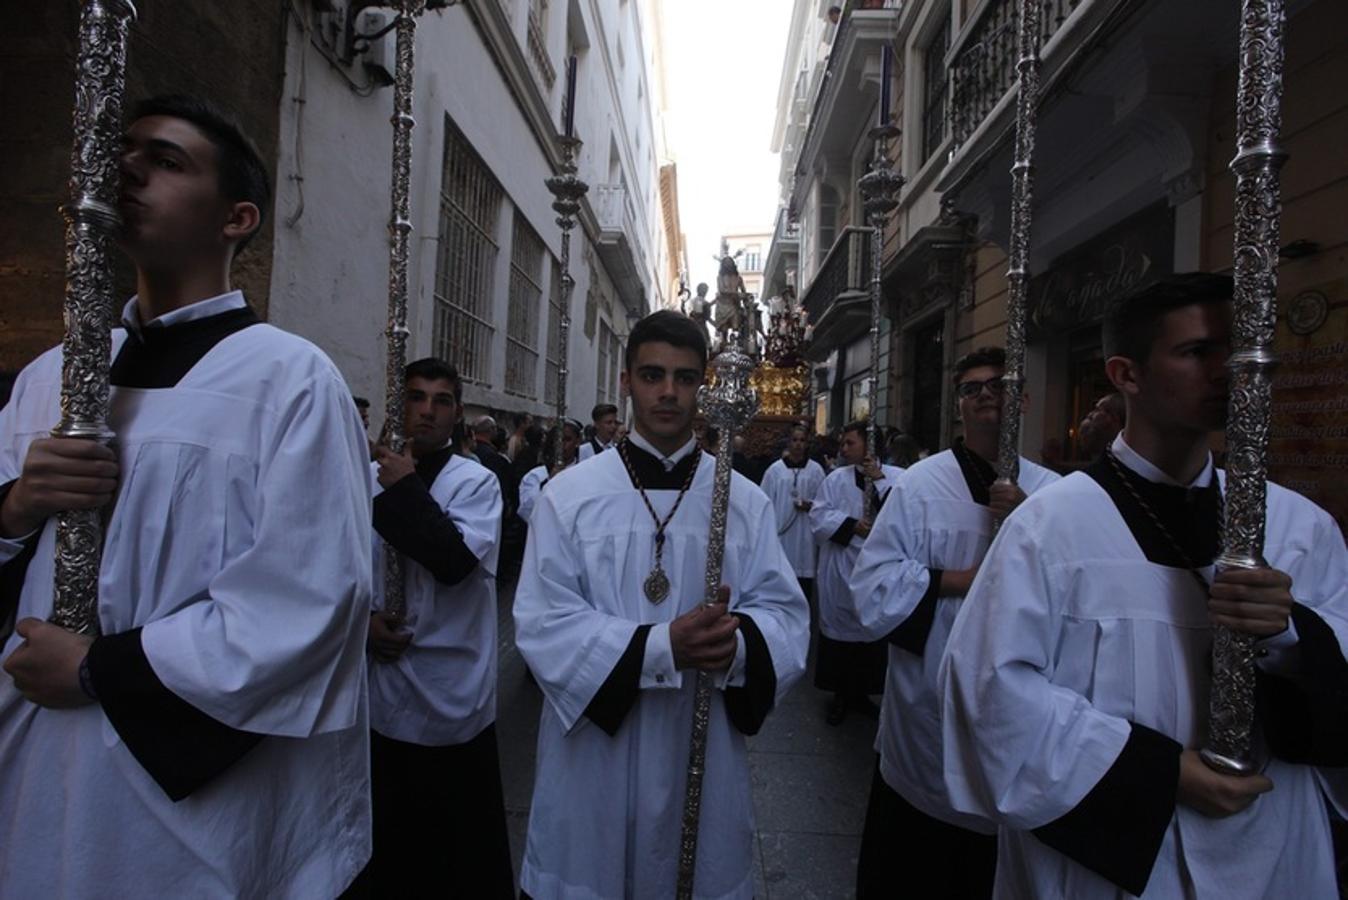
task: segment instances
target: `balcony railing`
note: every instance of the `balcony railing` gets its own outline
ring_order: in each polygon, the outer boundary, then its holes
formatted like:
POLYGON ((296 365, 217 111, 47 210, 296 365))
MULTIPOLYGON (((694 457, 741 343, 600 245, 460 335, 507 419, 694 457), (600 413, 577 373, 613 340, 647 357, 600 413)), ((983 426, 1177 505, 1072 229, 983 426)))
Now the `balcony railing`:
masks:
MULTIPOLYGON (((955 148, 962 145, 1016 83, 1018 1, 1014 0, 994 0, 984 7, 977 21, 965 34, 951 66, 951 130, 955 148)), ((1041 27, 1041 46, 1047 42, 1083 0, 1042 0, 1041 27)))
POLYGON ((598 185, 591 191, 592 206, 601 231, 620 232, 625 235, 633 247, 639 272, 647 272, 648 259, 645 236, 640 227, 626 188, 620 185, 598 185))
POLYGON ((848 226, 842 232, 830 250, 804 297, 804 305, 811 323, 818 323, 826 311, 840 295, 847 293, 863 293, 869 288, 871 233, 869 228, 848 226))
POLYGON ((791 222, 786 208, 782 207, 778 210, 773 237, 773 243, 778 244, 784 242, 798 242, 800 234, 799 223, 791 222))

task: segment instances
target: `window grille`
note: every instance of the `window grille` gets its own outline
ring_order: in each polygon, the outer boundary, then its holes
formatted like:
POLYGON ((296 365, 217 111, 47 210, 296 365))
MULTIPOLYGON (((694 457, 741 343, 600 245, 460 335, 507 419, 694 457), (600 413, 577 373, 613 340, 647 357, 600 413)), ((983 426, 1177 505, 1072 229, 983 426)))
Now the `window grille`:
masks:
POLYGON ((495 238, 504 195, 503 190, 461 132, 447 118, 437 251, 432 345, 436 355, 455 366, 463 380, 489 386, 491 350, 494 327, 492 323, 495 266, 499 249, 495 238))

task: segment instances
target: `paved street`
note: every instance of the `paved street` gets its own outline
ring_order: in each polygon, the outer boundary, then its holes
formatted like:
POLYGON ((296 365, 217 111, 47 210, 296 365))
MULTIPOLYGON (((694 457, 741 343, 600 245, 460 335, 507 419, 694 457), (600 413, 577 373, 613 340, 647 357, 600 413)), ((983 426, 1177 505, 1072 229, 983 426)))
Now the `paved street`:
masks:
MULTIPOLYGON (((757 828, 756 893, 759 900, 807 900, 852 897, 857 856, 873 762, 875 720, 854 714, 836 729, 824 723, 825 696, 814 689, 807 674, 770 717, 762 732, 749 742, 757 828)), ((510 615, 511 588, 501 592, 498 728, 512 849, 517 873, 523 850, 533 779, 538 716, 542 700, 539 690, 528 682, 522 660, 513 643, 513 625, 510 615)))

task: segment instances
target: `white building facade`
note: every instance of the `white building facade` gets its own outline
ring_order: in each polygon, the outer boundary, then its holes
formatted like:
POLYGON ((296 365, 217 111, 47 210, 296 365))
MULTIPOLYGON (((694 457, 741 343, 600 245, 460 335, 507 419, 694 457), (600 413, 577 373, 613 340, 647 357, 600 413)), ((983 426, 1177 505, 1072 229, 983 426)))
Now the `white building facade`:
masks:
MULTIPOLYGON (((548 417, 555 410, 561 301, 560 232, 545 179, 559 172, 568 57, 578 57, 574 131, 581 141, 578 176, 591 186, 572 233, 568 413, 584 419, 596 402, 616 402, 624 341, 632 323, 663 302, 668 280, 659 275, 659 179, 639 4, 630 0, 466 0, 422 14, 417 27, 412 149, 408 359, 438 355, 458 368, 470 412, 527 412, 548 417)), ((277 221, 270 321, 310 338, 333 357, 355 392, 382 406, 386 341, 391 154, 393 33, 379 34, 392 20, 387 11, 368 9, 348 15, 344 2, 300 3, 304 16, 288 37, 277 183, 277 221)))

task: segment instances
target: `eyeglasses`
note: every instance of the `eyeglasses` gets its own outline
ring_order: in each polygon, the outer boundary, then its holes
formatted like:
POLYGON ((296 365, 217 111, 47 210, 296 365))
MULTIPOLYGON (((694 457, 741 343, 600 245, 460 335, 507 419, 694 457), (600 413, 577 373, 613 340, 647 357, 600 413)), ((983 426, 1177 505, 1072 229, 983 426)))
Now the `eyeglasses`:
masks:
POLYGON ((977 397, 985 387, 993 396, 1002 395, 1004 388, 1004 381, 1002 375, 983 381, 968 381, 959 383, 956 387, 956 393, 962 400, 977 397))

